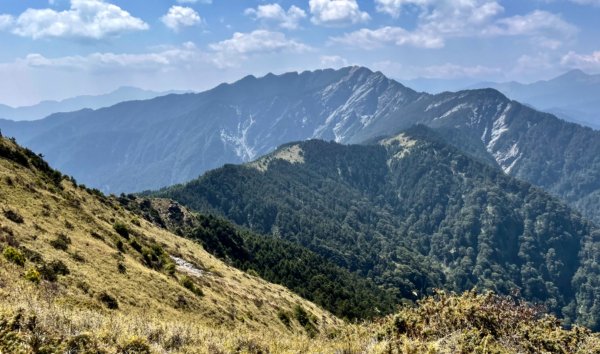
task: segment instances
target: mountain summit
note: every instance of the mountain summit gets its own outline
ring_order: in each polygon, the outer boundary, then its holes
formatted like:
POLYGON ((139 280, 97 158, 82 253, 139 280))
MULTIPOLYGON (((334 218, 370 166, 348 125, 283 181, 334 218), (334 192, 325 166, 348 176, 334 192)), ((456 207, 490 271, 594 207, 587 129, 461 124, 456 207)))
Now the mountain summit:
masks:
POLYGON ((43 153, 53 166, 69 173, 85 184, 115 193, 154 189, 190 180, 207 171, 227 163, 249 162, 276 149, 280 145, 288 142, 315 138, 343 143, 360 143, 381 136, 389 135, 417 124, 422 124, 445 131, 445 135, 463 150, 472 152, 492 164, 499 165, 505 172, 541 187, 562 198, 596 221, 600 220, 600 133, 559 119, 511 100, 494 89, 478 89, 432 95, 414 91, 380 73, 361 67, 348 67, 337 70, 330 69, 278 75, 270 74, 260 78, 249 76, 231 84, 222 84, 211 90, 196 94, 169 95, 145 101, 126 102, 107 108, 54 115, 37 122, 18 122, 0 121, 2 131, 37 152, 43 153))

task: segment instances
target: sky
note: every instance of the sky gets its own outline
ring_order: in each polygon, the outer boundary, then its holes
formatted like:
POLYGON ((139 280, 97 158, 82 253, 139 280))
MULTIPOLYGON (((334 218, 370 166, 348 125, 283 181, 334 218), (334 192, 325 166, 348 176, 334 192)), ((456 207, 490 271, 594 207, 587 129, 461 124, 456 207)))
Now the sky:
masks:
POLYGON ((401 81, 419 78, 482 81, 515 81, 526 82, 548 79, 575 68, 591 73, 600 73, 600 0, 287 0, 283 1, 245 0, 0 0, 0 103, 15 106, 34 104, 43 100, 109 92, 121 86, 132 86, 159 91, 174 90, 205 90, 224 82, 231 82, 249 74, 260 76, 270 72, 278 73, 357 65, 365 66, 401 81))

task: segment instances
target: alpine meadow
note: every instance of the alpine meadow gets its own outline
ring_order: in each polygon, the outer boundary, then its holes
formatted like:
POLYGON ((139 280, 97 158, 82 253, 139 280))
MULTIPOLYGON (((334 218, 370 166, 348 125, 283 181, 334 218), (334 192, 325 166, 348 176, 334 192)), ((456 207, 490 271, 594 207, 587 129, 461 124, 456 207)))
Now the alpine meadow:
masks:
POLYGON ((600 5, 597 1, 419 0, 299 0, 271 1, 175 0, 137 2, 121 0, 7 0, 0 4, 0 185, 0 354, 277 354, 281 353, 380 354, 600 354, 600 130, 600 5))

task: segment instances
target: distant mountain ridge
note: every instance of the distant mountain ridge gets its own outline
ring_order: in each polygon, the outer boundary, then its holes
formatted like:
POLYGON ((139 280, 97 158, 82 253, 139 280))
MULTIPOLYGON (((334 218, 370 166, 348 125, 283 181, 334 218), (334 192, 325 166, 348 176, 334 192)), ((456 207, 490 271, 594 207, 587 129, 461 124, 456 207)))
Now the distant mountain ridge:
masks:
POLYGON ((37 152, 43 153, 54 166, 74 176, 81 182, 113 193, 142 191, 188 181, 209 170, 230 163, 249 162, 287 142, 315 138, 343 143, 359 143, 420 124, 447 131, 449 140, 458 133, 465 138, 454 139, 463 151, 468 150, 493 164, 499 165, 505 172, 541 187, 562 198, 583 212, 588 217, 600 222, 600 132, 563 121, 550 114, 540 112, 508 98, 494 89, 469 90, 432 95, 415 91, 377 72, 361 67, 348 67, 338 70, 325 70, 277 75, 270 74, 260 78, 248 76, 232 84, 222 84, 211 90, 196 94, 169 95, 145 101, 126 102, 107 108, 54 115, 37 122, 16 122, 0 121, 2 131, 37 152))
POLYGON ((86 95, 69 98, 63 100, 55 101, 51 100, 43 101, 35 105, 16 107, 0 104, 0 118, 18 121, 24 121, 42 119, 54 113, 76 111, 87 108, 92 109, 96 109, 104 107, 108 107, 121 102, 135 100, 145 100, 173 93, 181 93, 184 91, 175 91, 159 92, 124 86, 106 94, 96 95, 86 95))
POLYGON ((590 75, 577 68, 550 80, 543 80, 528 84, 519 83, 514 81, 502 83, 484 82, 469 86, 471 89, 491 87, 498 90, 513 99, 529 104, 538 109, 555 114, 561 118, 598 129, 600 129, 600 74, 590 75))

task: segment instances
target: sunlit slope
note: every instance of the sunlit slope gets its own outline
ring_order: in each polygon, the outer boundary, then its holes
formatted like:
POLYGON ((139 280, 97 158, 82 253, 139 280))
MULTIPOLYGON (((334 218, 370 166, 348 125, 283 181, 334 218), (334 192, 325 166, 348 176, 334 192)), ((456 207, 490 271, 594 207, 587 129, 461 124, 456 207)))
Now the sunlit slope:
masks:
MULTIPOLYGON (((309 336, 320 336, 341 324, 335 317, 281 287, 229 267, 206 252, 197 244, 160 229, 122 209, 117 202, 81 187, 50 169, 40 158, 4 138, 0 142, 0 247, 3 255, 0 259, 0 336, 4 325, 23 308, 22 320, 35 313, 40 327, 56 332, 57 343, 83 332, 93 333, 100 342, 121 345, 129 336, 138 335, 153 346, 164 346, 171 332, 175 330, 191 335, 174 347, 184 348, 187 342, 219 345, 236 345, 246 337, 262 337, 286 344, 310 343, 309 336), (162 328, 164 333, 154 338, 149 334, 162 328)), ((31 339, 28 335, 23 345, 15 338, 16 347, 6 347, 7 352, 28 347, 31 339)), ((53 340, 51 336, 44 335, 40 343, 53 340)))

